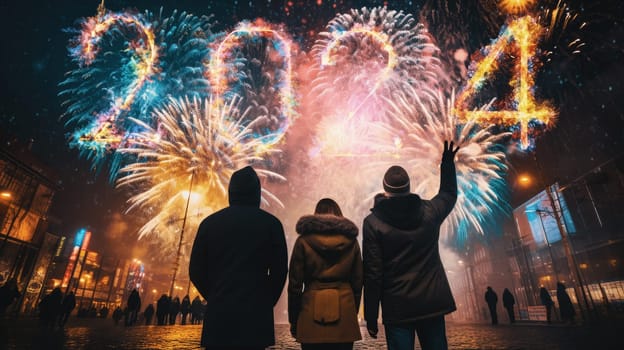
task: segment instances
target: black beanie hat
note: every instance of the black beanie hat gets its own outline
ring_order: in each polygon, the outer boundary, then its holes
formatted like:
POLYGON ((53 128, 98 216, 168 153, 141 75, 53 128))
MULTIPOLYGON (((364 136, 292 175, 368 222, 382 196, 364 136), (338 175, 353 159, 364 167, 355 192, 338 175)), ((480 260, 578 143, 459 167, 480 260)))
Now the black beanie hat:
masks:
POLYGON ((399 196, 406 195, 410 193, 410 180, 408 175, 405 169, 396 165, 389 168, 386 172, 384 176, 383 182, 383 186, 384 190, 388 196, 399 196))

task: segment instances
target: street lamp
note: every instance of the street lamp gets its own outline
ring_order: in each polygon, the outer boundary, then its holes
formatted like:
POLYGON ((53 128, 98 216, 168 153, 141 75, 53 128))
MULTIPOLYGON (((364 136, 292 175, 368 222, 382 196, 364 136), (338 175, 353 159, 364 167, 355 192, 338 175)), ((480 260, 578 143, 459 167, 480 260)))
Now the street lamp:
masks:
POLYGON ((191 196, 194 178, 195 170, 193 170, 191 176, 185 210, 182 222, 180 237, 177 250, 176 258, 174 264, 173 271, 173 275, 169 292, 169 296, 173 296, 173 292, 176 280, 177 273, 178 271, 182 245, 183 241, 185 225, 186 223, 191 196))
POLYGON ((526 174, 522 174, 518 177, 518 181, 520 185, 524 187, 528 187, 531 183, 532 181, 530 176, 526 174))

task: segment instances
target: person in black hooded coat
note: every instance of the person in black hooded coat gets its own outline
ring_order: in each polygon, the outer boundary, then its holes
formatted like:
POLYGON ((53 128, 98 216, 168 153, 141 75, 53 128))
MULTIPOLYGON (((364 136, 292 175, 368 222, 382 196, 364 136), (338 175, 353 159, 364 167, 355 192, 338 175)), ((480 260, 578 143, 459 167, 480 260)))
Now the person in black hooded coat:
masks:
POLYGON ((166 324, 167 322, 167 317, 169 313, 170 303, 168 296, 166 294, 162 294, 160 298, 158 299, 157 304, 156 312, 157 320, 157 325, 161 326, 166 324))
POLYGON ((508 314, 509 319, 511 324, 515 322, 514 308, 515 302, 515 298, 507 288, 505 288, 502 296, 503 300, 503 304, 508 314))
POLYGON ((253 169, 249 166, 235 172, 231 178, 228 191, 230 206, 219 211, 205 218, 200 225, 192 249, 189 270, 190 279, 207 303, 203 326, 201 345, 209 349, 226 349, 230 347, 238 347, 263 349, 275 343, 274 329, 273 308, 279 299, 286 280, 288 259, 286 243, 282 224, 278 219, 260 208, 261 190, 259 178, 253 169))
POLYGON ((559 305, 560 313, 562 321, 569 323, 574 323, 575 312, 574 307, 570 298, 566 290, 565 285, 561 282, 557 282, 557 290, 556 294, 559 305))
POLYGON ((459 148, 453 149, 453 142, 444 142, 441 166, 441 180, 438 194, 430 200, 425 200, 410 192, 409 174, 401 167, 393 166, 388 169, 383 180, 384 193, 376 195, 372 212, 364 219, 363 228, 364 298, 364 314, 369 334, 373 337, 377 336, 377 324, 379 305, 381 301, 383 322, 389 350, 398 349, 414 349, 415 332, 423 349, 447 349, 444 315, 457 309, 439 253, 439 232, 441 224, 454 207, 457 197, 457 184, 454 157, 459 148))

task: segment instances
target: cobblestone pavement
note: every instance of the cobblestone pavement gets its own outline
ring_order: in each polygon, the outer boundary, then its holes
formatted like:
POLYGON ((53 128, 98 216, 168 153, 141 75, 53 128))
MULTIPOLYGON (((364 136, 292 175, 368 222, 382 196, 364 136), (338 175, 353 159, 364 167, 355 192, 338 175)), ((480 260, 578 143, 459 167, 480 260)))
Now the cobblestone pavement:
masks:
MULTIPOLYGON (((92 319, 70 320, 65 330, 41 330, 34 320, 2 320, 0 334, 0 348, 17 349, 199 349, 199 340, 202 326, 193 325, 179 326, 136 326, 132 327, 114 326, 111 320, 92 319)), ((624 349, 623 325, 610 325, 605 327, 565 326, 552 326, 528 324, 490 326, 482 324, 447 324, 447 333, 450 349, 624 349)), ((300 349, 299 345, 291 338, 287 325, 276 325, 276 345, 269 349, 300 349)), ((362 327, 363 340, 355 343, 354 349, 386 349, 383 328, 380 327, 380 338, 371 339, 362 327)))

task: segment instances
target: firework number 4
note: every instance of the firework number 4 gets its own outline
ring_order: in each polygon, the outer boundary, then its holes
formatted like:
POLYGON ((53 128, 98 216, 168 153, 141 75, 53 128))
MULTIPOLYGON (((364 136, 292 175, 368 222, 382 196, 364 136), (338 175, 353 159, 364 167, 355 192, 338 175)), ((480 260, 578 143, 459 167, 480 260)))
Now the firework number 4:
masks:
POLYGON ((511 21, 494 42, 484 49, 485 57, 478 62, 470 79, 456 100, 455 113, 459 118, 465 121, 475 120, 483 124, 495 123, 512 127, 515 131, 515 136, 520 139, 521 146, 524 150, 530 146, 529 135, 532 131, 531 124, 549 127, 553 122, 556 115, 555 111, 547 102, 537 103, 533 94, 535 69, 538 65, 536 52, 539 38, 542 32, 542 27, 530 16, 525 16, 511 21), (479 92, 487 79, 491 77, 498 67, 498 62, 505 52, 516 59, 513 69, 512 78, 509 83, 514 91, 505 105, 510 106, 511 110, 470 110, 468 105, 472 96, 479 92))

